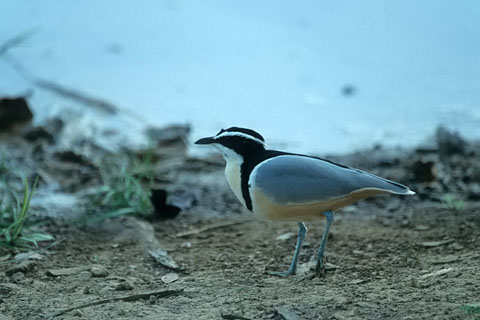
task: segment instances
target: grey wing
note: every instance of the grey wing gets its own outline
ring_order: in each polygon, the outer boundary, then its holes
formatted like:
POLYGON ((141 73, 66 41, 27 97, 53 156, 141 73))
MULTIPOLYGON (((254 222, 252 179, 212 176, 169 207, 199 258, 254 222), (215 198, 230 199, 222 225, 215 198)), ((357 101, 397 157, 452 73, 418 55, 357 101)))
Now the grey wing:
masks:
POLYGON ((396 194, 414 194, 407 187, 395 182, 355 169, 340 166, 317 158, 295 155, 281 155, 264 161, 255 167, 250 176, 249 185, 260 189, 269 197, 276 202, 282 204, 317 202, 345 196, 354 191, 367 188, 373 188, 396 194))

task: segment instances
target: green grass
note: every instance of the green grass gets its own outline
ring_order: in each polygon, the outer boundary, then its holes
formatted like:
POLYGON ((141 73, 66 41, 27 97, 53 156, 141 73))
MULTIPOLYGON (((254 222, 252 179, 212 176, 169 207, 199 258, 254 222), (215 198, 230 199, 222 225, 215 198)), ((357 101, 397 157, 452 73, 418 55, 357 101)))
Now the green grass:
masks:
POLYGON ((105 164, 101 165, 101 173, 103 184, 90 198, 91 202, 88 210, 89 214, 85 220, 85 222, 97 221, 129 214, 143 216, 148 216, 152 213, 153 209, 150 199, 150 189, 154 176, 153 154, 151 150, 148 150, 137 157, 126 157, 111 158, 107 159, 105 164))
POLYGON ((38 247, 38 242, 51 240, 55 239, 51 235, 33 231, 33 226, 27 224, 30 213, 30 202, 35 188, 38 181, 38 176, 30 189, 26 178, 23 179, 23 195, 11 189, 5 181, 0 200, 0 246, 7 247, 24 247, 33 246, 38 247))
POLYGON ((464 201, 456 197, 455 195, 448 194, 442 197, 442 203, 444 206, 446 208, 453 211, 460 211, 464 209, 465 205, 464 201))
POLYGON ((471 319, 480 319, 480 304, 476 303, 472 303, 470 304, 466 304, 461 307, 461 310, 466 314, 472 317, 469 318, 471 319))

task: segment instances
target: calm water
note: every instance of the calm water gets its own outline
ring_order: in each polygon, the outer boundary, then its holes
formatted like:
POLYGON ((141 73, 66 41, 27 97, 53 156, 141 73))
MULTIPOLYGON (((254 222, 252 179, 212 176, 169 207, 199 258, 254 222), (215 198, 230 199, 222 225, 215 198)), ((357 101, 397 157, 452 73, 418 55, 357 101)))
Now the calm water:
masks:
MULTIPOLYGON (((147 123, 161 125, 176 122, 193 124, 193 138, 215 134, 220 128, 234 125, 250 127, 262 133, 273 146, 318 153, 340 152, 377 143, 408 146, 422 141, 440 122, 471 137, 480 137, 480 1, 404 0, 398 1, 304 1, 300 4, 293 1, 124 1, 4 1, 0 4, 3 14, 0 23, 0 42, 33 27, 34 33, 23 43, 7 52, 8 58, 17 60, 31 76, 50 80, 102 98, 134 113, 147 123)), ((38 114, 45 115, 72 103, 33 87, 4 60, 0 58, 0 95, 22 94, 33 88, 32 104, 38 114)))

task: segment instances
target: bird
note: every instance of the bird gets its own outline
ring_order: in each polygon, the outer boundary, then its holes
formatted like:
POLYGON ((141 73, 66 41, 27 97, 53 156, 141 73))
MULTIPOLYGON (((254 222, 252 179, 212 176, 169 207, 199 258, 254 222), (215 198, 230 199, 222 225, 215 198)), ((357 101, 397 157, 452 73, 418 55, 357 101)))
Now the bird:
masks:
POLYGON ((284 277, 295 274, 301 248, 307 232, 305 222, 323 218, 327 218, 316 256, 315 276, 323 276, 325 272, 324 256, 330 229, 334 219, 334 212, 359 200, 369 197, 382 194, 412 195, 416 194, 405 185, 353 168, 318 157, 269 149, 262 135, 251 129, 236 127, 219 130, 216 135, 199 139, 194 144, 201 145, 212 145, 220 151, 226 161, 225 172, 228 183, 236 197, 248 210, 265 219, 275 221, 292 221, 298 223, 298 234, 293 258, 287 271, 270 273, 274 275, 284 277))

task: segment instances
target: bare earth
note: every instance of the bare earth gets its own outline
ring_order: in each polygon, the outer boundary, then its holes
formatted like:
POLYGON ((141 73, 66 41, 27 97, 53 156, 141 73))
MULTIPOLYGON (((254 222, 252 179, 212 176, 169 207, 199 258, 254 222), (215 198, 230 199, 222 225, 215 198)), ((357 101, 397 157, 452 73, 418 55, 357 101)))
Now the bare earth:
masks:
MULTIPOLYGON (((55 319, 223 319, 274 319, 475 319, 461 308, 466 304, 480 301, 480 210, 468 208, 458 212, 441 208, 440 204, 425 204, 417 199, 391 198, 366 202, 337 213, 327 250, 329 268, 324 279, 312 278, 313 270, 308 270, 308 261, 314 253, 323 228, 322 222, 310 224, 306 243, 301 256, 299 274, 288 278, 271 277, 267 271, 282 271, 288 267, 296 238, 296 225, 292 223, 271 223, 254 219, 243 212, 215 218, 198 219, 207 208, 200 204, 176 219, 151 224, 134 218, 122 218, 80 231, 73 227, 50 225, 50 232, 66 240, 41 254, 41 260, 30 259, 26 270, 1 272, 0 284, 2 319, 40 319, 61 310, 99 300, 167 290, 183 290, 172 296, 111 302, 59 314, 55 319), (184 271, 172 271, 158 264, 146 251, 153 247, 163 247, 184 271), (73 267, 67 275, 51 275, 49 271, 73 267), (179 278, 171 283, 162 276, 174 272, 179 278), (94 277, 92 265, 109 273, 94 277), (391 201, 396 204, 397 208, 378 208, 391 201), (290 232, 295 233, 285 240, 275 238, 290 232), (193 234, 181 235, 192 230, 193 234)), ((226 188, 224 196, 232 208, 239 209, 226 188)), ((3 269, 16 266, 2 265, 3 269)))

